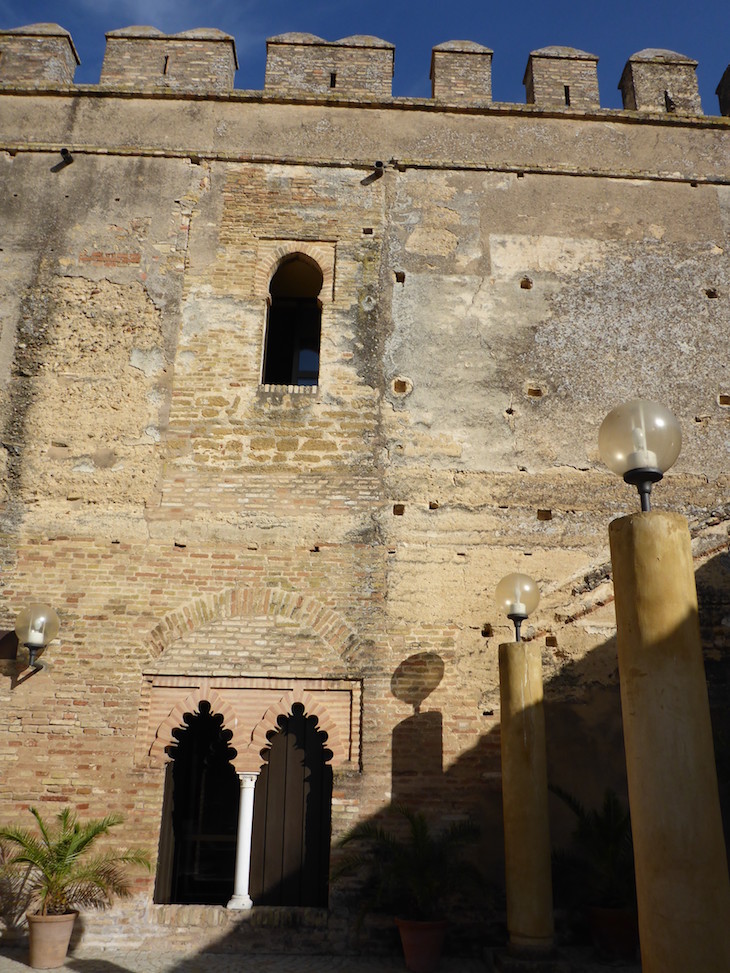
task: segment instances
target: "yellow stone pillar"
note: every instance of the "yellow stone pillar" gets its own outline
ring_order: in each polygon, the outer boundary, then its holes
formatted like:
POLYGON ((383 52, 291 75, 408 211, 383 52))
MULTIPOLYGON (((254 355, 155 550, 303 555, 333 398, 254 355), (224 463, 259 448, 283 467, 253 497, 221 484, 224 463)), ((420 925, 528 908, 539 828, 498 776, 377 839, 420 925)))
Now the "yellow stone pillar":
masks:
POLYGON ((510 945, 515 951, 530 950, 548 951, 552 948, 554 931, 551 872, 551 854, 549 830, 543 694, 540 648, 535 642, 514 642, 499 645, 499 661, 501 708, 501 745, 507 915, 510 945))
POLYGON ((730 887, 720 811, 707 691, 701 647, 690 538, 685 519, 676 514, 653 510, 612 521, 609 529, 615 593, 620 684, 634 849, 643 973, 727 973, 730 969, 730 887))

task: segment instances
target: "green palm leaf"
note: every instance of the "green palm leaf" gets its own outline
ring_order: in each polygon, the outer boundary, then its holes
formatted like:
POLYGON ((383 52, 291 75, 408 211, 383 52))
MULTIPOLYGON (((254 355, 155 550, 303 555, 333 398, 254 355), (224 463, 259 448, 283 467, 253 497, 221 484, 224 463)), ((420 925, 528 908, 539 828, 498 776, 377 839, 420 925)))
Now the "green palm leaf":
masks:
POLYGON ((437 831, 432 830, 425 815, 402 805, 394 805, 389 809, 400 817, 407 827, 396 827, 392 831, 375 822, 367 821, 356 825, 339 840, 338 847, 343 848, 355 842, 357 849, 341 857, 333 869, 332 877, 335 881, 351 875, 363 876, 360 916, 373 909, 384 909, 409 918, 433 919, 444 909, 448 900, 457 892, 482 886, 482 877, 477 868, 462 857, 460 848, 478 838, 479 830, 472 821, 458 820, 437 831))
POLYGON ((65 808, 58 813, 55 826, 49 826, 35 807, 29 809, 36 821, 38 832, 16 827, 0 828, 0 840, 12 849, 6 857, 6 869, 28 867, 27 890, 38 905, 40 914, 64 914, 79 906, 103 908, 109 905, 114 897, 125 897, 132 893, 127 871, 129 866, 151 867, 148 855, 140 849, 129 849, 119 852, 105 852, 89 858, 92 845, 112 828, 122 823, 122 816, 115 814, 81 824, 73 809, 65 808))

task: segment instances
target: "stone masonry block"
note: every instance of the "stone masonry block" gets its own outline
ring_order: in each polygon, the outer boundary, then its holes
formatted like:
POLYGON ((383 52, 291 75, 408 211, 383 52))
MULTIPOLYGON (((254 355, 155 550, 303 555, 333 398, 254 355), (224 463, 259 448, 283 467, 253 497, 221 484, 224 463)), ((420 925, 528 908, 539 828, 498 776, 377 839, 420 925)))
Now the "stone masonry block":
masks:
POLYGON ((586 110, 600 107, 597 74, 597 56, 569 47, 553 46, 534 51, 530 54, 523 81, 526 88, 526 103, 546 107, 569 107, 586 110))
POLYGON ((719 101, 721 115, 726 116, 730 116, 730 65, 725 71, 719 84, 716 91, 719 101))
POLYGON ((238 66, 234 38, 217 29, 196 29, 173 35, 167 35, 152 27, 131 27, 106 33, 106 50, 99 83, 105 87, 138 89, 152 87, 175 91, 227 91, 232 89, 235 71, 238 66))
POLYGON ((76 67, 80 61, 69 32, 54 23, 41 23, 0 32, 0 84, 33 83, 72 84, 76 67))
POLYGON ((288 33, 268 39, 267 44, 267 56, 265 90, 273 94, 284 95, 307 94, 382 99, 391 97, 395 46, 374 36, 356 35, 330 43, 312 34, 288 33))
POLYGON ((432 98, 451 104, 487 104, 492 102, 491 68, 493 50, 471 41, 447 41, 433 48, 431 66, 432 98))
POLYGON ((672 51, 656 49, 645 49, 631 56, 626 64, 618 86, 622 93, 624 109, 632 110, 701 115, 702 111, 696 75, 697 61, 672 51))

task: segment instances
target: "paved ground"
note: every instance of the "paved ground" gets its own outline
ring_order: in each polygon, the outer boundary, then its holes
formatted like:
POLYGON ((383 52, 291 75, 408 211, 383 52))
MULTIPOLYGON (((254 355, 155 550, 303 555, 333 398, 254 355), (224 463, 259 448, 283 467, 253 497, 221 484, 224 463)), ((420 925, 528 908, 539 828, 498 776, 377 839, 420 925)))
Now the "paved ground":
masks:
MULTIPOLYGON (((404 973, 405 967, 401 958, 383 958, 315 956, 218 954, 206 953, 185 957, 179 955, 138 951, 80 951, 68 957, 62 969, 76 973, 404 973)), ((552 967, 557 973, 640 973, 640 966, 597 962, 590 954, 572 953, 563 955, 563 961, 552 967)), ((494 967, 490 958, 483 962, 467 959, 443 958, 438 973, 492 973, 494 967)), ((28 973, 27 949, 0 947, 0 973, 28 973)), ((540 965, 536 965, 535 973, 540 973, 540 965)))
MULTIPOLYGON (((402 960, 386 958, 369 959, 360 957, 301 956, 221 954, 203 954, 182 958, 163 954, 138 951, 122 952, 82 953, 68 956, 63 969, 80 973, 404 973, 405 968, 402 960)), ((0 973, 28 973, 27 951, 20 949, 0 949, 0 973)), ((487 965, 473 960, 451 960, 442 960, 439 973, 485 973, 487 965)))

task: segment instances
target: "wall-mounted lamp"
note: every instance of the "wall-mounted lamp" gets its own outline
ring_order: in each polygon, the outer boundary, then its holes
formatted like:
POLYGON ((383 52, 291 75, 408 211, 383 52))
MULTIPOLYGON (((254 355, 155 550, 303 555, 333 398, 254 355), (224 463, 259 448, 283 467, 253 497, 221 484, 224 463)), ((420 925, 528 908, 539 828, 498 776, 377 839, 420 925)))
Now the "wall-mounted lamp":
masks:
POLYGON ((521 624, 538 605, 540 596, 539 588, 536 582, 527 575, 519 573, 513 573, 504 577, 497 586, 496 591, 497 604, 514 624, 516 642, 521 641, 521 624))
POLYGON ((678 421, 670 411, 660 404, 646 400, 636 399, 619 406, 608 414, 600 427, 598 439, 599 452, 604 463, 627 482, 636 486, 640 496, 642 511, 649 511, 651 507, 650 499, 652 484, 662 479, 663 475, 675 462, 681 449, 681 428, 678 421))
POLYGON ((33 603, 20 612, 16 620, 15 631, 19 642, 28 648, 31 668, 40 669, 42 665, 36 661, 37 656, 57 635, 59 628, 59 617, 52 607, 38 603, 33 603))

